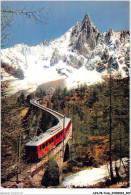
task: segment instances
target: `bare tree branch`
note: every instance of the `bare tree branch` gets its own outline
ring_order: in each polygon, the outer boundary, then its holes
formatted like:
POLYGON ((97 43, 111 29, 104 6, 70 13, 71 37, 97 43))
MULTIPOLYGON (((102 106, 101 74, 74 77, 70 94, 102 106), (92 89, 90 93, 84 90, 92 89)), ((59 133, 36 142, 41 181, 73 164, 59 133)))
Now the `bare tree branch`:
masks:
POLYGON ((2 48, 6 46, 10 40, 10 34, 9 32, 13 22, 15 20, 14 16, 20 16, 24 18, 28 19, 35 23, 40 24, 47 24, 48 18, 49 20, 48 13, 49 15, 49 10, 43 7, 39 9, 35 10, 31 9, 26 11, 24 7, 22 10, 19 10, 11 9, 3 7, 1 10, 1 46, 2 48))

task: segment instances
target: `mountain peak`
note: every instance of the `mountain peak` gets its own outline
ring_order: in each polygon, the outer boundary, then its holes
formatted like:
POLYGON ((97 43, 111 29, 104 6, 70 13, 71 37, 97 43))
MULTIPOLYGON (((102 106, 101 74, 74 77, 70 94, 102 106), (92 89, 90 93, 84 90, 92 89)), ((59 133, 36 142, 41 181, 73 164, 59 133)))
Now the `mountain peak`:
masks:
POLYGON ((91 21, 90 17, 88 13, 85 14, 82 24, 83 23, 88 22, 92 22, 91 21))
POLYGON ((79 53, 85 56, 88 52, 87 51, 91 49, 91 50, 95 48, 96 44, 97 44, 96 41, 99 31, 96 26, 94 26, 92 22, 88 13, 86 13, 82 22, 82 25, 78 25, 78 22, 75 26, 72 32, 72 38, 73 36, 72 40, 73 40, 72 46, 73 44, 73 49, 79 50, 78 51, 79 53))
POLYGON ((94 26, 90 18, 89 14, 85 13, 87 14, 85 15, 83 20, 82 23, 82 29, 88 30, 88 31, 92 30, 92 29, 94 26))

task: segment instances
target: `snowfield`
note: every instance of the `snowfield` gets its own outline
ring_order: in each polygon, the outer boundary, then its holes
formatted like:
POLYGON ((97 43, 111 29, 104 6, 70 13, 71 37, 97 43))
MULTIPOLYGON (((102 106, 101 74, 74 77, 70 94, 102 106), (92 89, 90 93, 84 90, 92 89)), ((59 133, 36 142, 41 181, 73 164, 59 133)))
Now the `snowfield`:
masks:
POLYGON ((94 70, 95 71, 91 71, 87 70, 84 66, 79 69, 74 70, 74 72, 70 74, 70 76, 66 79, 67 83, 67 88, 69 88, 69 89, 74 87, 78 87, 78 84, 82 84, 87 83, 85 84, 89 85, 101 82, 103 81, 102 78, 102 74, 97 72, 94 70))
MULTIPOLYGON (((68 188, 73 186, 78 187, 88 187, 96 184, 100 182, 104 182, 107 177, 109 177, 109 168, 110 170, 109 164, 107 165, 102 165, 101 167, 97 168, 93 168, 89 170, 89 169, 81 171, 75 174, 69 176, 65 178, 63 182, 62 183, 64 186, 68 188)), ((121 167, 119 171, 120 176, 124 176, 124 169, 122 164, 121 163, 121 167)), ((125 165, 126 165, 128 160, 129 160, 128 158, 124 158, 122 159, 125 165)), ((120 162, 118 159, 116 162, 118 167, 120 166, 120 162)), ((113 162, 113 170, 115 166, 115 162, 113 162)), ((115 176, 115 172, 114 170, 114 174, 115 176)))

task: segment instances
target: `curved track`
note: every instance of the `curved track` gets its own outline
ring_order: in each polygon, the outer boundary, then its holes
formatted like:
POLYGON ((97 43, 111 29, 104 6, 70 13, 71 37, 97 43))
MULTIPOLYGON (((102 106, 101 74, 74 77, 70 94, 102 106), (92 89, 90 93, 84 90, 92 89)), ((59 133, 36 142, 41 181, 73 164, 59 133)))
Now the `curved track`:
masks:
POLYGON ((65 116, 59 113, 58 112, 48 108, 44 106, 39 104, 38 101, 38 100, 33 99, 29 101, 31 102, 30 103, 35 106, 39 107, 39 108, 48 112, 54 116, 60 121, 61 119, 65 117, 65 116))
MULTIPOLYGON (((38 162, 32 163, 25 166, 27 167, 21 168, 21 173, 19 175, 19 179, 22 183, 24 181, 24 177, 25 179, 27 175, 31 180, 33 183, 33 177, 35 180, 35 173, 37 178, 40 170, 44 170, 45 172, 45 169, 43 169, 43 165, 48 162, 49 158, 48 154, 47 154, 38 162)), ((65 147, 65 146, 67 143, 72 137, 72 129, 71 127, 67 135, 64 140, 64 141, 57 145, 57 147, 53 148, 50 152, 50 158, 58 153, 59 153, 60 157, 64 156, 63 151, 64 153, 65 147)), ((62 119, 65 121, 66 117, 63 115, 55 111, 44 106, 39 104, 39 99, 34 99, 30 100, 30 102, 32 105, 37 107, 43 110, 48 112, 57 118, 59 122, 59 124, 62 119)), ((10 189, 13 185, 17 185, 15 181, 12 185, 8 186, 10 189)), ((61 160, 60 162, 60 167, 61 165, 61 160)), ((38 184, 40 183, 39 181, 38 184)), ((7 183, 6 185, 8 185, 7 183)))

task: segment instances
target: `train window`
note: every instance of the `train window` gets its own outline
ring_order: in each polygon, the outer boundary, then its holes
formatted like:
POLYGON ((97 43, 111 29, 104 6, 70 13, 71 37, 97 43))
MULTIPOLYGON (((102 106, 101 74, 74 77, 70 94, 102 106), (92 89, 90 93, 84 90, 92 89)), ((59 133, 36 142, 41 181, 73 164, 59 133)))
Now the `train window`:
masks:
POLYGON ((45 148, 45 144, 43 144, 42 147, 43 150, 45 148))
POLYGON ((52 141, 53 143, 53 139, 52 137, 52 141))
POLYGON ((40 145, 40 149, 41 151, 41 147, 40 145))
POLYGON ((46 142, 46 148, 48 146, 48 142, 46 142))
POLYGON ((37 152, 37 147, 35 146, 27 146, 26 149, 28 151, 34 153, 32 152, 37 152))
POLYGON ((56 135, 56 140, 58 137, 58 135, 56 135))

